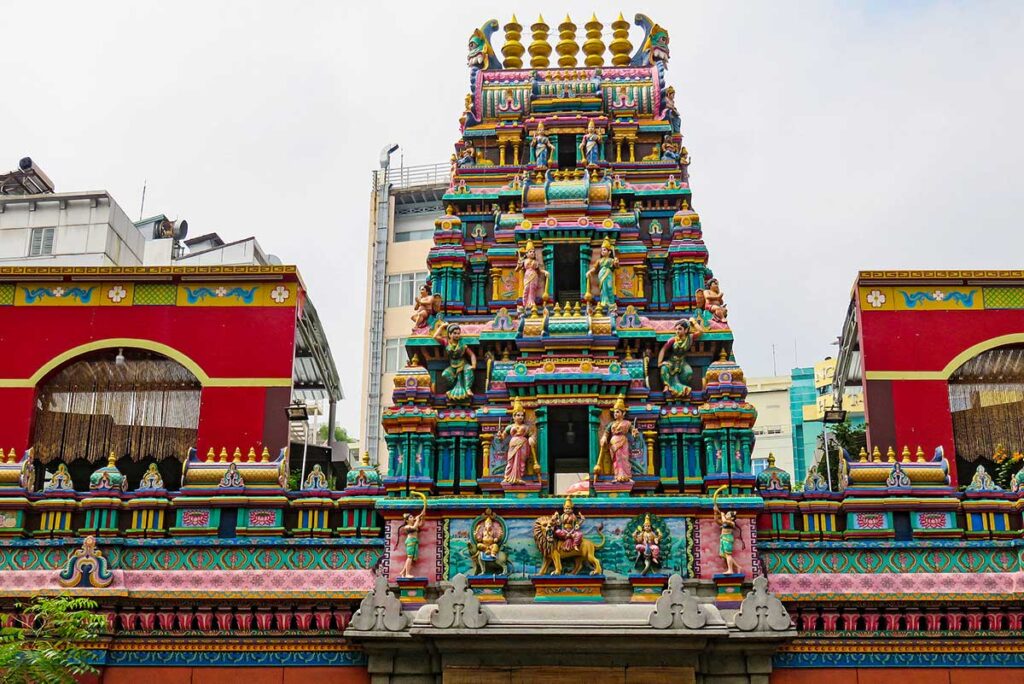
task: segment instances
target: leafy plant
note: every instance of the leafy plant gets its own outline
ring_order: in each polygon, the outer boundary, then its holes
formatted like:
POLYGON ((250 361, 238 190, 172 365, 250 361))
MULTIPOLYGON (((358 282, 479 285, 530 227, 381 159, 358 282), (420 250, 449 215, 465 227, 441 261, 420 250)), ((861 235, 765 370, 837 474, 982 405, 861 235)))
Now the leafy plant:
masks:
POLYGON ((80 676, 98 672, 90 663, 90 653, 82 644, 96 640, 107 627, 106 617, 93 612, 97 607, 96 602, 90 599, 62 595, 54 597, 36 596, 30 604, 15 604, 22 612, 21 616, 0 615, 0 624, 13 626, 0 626, 0 684, 34 684, 43 682, 58 684, 74 684, 80 676))

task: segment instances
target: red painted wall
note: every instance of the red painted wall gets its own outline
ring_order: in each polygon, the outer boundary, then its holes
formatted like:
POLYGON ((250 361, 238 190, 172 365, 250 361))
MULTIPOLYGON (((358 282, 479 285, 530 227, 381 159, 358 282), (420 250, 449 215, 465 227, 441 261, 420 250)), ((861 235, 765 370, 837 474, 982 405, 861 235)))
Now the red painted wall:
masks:
POLYGON ((142 681, 148 684, 368 684, 370 680, 367 669, 358 667, 148 667, 106 667, 97 678, 92 680, 98 684, 137 684, 142 681))
POLYGON ((776 669, 770 676, 770 684, 879 684, 977 684, 981 681, 1003 684, 1024 684, 1024 670, 1003 668, 838 668, 821 669, 801 668, 799 669, 776 669))

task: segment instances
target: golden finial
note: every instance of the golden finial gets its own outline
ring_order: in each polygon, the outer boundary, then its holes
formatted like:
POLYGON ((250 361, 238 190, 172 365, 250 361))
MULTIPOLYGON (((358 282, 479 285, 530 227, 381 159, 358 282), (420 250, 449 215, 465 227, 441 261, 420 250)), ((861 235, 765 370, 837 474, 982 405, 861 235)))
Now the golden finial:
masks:
POLYGON ((255 462, 257 458, 254 446, 250 448, 247 454, 247 462, 255 462))
POLYGON ((767 459, 768 467, 770 468, 775 466, 776 460, 775 455, 771 452, 770 452, 767 459))
POLYGON ((226 447, 222 447, 222 448, 219 454, 219 462, 224 463, 228 463, 228 453, 226 447))
POLYGON ((16 453, 14 448, 11 448, 7 454, 6 459, 6 463, 16 463, 16 453))
POLYGON ((628 21, 625 20, 620 12, 619 16, 611 25, 613 31, 612 40, 609 45, 609 49, 612 55, 611 62, 613 66, 628 66, 630 62, 631 58, 630 54, 633 48, 628 38, 630 25, 628 21))
POLYGON ((859 457, 859 462, 868 462, 868 455, 865 447, 862 446, 860 450, 859 457))
POLYGON ((896 463, 896 455, 893 447, 889 446, 887 450, 886 456, 887 458, 887 462, 892 463, 896 463))
POLYGON ((260 462, 266 463, 270 461, 270 453, 268 447, 264 446, 261 455, 260 462))
POLYGON ((560 40, 556 46, 556 50, 559 55, 558 66, 565 68, 573 68, 577 66, 577 54, 579 51, 579 46, 576 41, 576 26, 567 13, 564 21, 558 27, 560 40))
POLYGON ((216 454, 214 448, 210 447, 206 455, 206 462, 214 462, 216 459, 216 454))
POLYGON ((531 55, 530 66, 534 68, 549 68, 549 59, 552 49, 548 41, 549 26, 544 21, 541 14, 536 22, 531 26, 532 36, 532 41, 527 51, 531 55))
POLYGON ((881 455, 879 447, 875 446, 872 452, 872 462, 881 462, 881 455))
POLYGON ((627 408, 625 402, 625 394, 620 394, 611 408, 611 412, 619 411, 626 412, 627 408))
POLYGON ((925 454, 920 444, 917 448, 915 456, 917 462, 925 462, 925 454))
POLYGON ((114 451, 110 451, 108 458, 108 468, 112 468, 115 467, 116 461, 116 455, 114 451))
POLYGON ((556 301, 553 307, 553 313, 554 317, 561 317, 561 310, 559 305, 557 301, 556 301))
POLYGON ((504 26, 505 36, 505 43, 502 48, 501 52, 505 58, 503 65, 505 69, 518 69, 522 68, 523 64, 522 56, 526 50, 520 41, 522 28, 514 14, 513 15, 511 21, 504 26))
POLYGON ((232 460, 236 463, 240 462, 242 454, 240 448, 237 446, 232 455, 232 460))
POLYGON ((363 466, 370 466, 370 459, 368 451, 364 450, 360 455, 360 464, 363 466))
POLYGON ((586 40, 582 46, 582 50, 585 56, 584 61, 586 66, 591 67, 598 67, 603 65, 603 54, 605 46, 601 39, 602 23, 596 18, 596 14, 592 14, 592 19, 585 24, 586 34, 586 40))
POLYGON ((573 315, 576 316, 580 316, 581 314, 581 306, 579 300, 574 303, 573 311, 573 315))
POLYGON ((911 454, 910 450, 908 446, 904 446, 903 450, 901 452, 901 460, 904 462, 909 462, 910 460, 911 454))

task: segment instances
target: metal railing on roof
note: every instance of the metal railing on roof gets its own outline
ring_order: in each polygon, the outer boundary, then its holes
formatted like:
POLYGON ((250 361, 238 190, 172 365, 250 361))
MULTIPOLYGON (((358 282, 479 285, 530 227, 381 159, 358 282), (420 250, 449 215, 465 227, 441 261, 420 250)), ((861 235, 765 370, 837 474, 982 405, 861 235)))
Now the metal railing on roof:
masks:
POLYGON ((403 189, 426 185, 449 184, 451 176, 451 168, 449 163, 439 163, 426 165, 393 167, 389 168, 387 179, 394 189, 403 189))

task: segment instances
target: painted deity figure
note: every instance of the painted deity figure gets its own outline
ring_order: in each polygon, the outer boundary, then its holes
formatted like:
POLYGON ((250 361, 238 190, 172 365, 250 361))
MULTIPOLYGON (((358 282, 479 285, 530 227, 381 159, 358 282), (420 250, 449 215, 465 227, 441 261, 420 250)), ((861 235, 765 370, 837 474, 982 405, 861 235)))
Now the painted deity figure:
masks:
POLYGON ((672 127, 673 132, 679 133, 681 129, 681 118, 677 107, 674 100, 675 92, 674 87, 670 86, 662 93, 662 111, 659 117, 660 119, 668 121, 672 127))
MULTIPOLYGON (((424 520, 427 507, 426 497, 418 492, 413 492, 423 500, 422 508, 418 516, 407 512, 403 516, 403 523, 399 529, 398 536, 404 535, 406 558, 400 573, 398 577, 407 578, 413 577, 413 566, 418 558, 419 544, 419 536, 424 520)), ((396 536, 396 549, 398 541, 396 536)))
POLYGON ((452 323, 443 328, 439 327, 434 334, 434 339, 443 345, 449 365, 442 373, 442 377, 450 386, 446 393, 449 400, 457 403, 469 401, 473 394, 472 388, 477 360, 476 355, 462 339, 462 333, 461 328, 458 324, 452 323))
POLYGON ((713 497, 715 522, 721 527, 719 546, 719 555, 725 561, 727 574, 742 574, 742 570, 733 555, 735 540, 735 535, 737 531, 736 516, 736 511, 721 511, 717 503, 718 494, 727 486, 723 485, 715 493, 713 497))
POLYGON ((643 574, 647 572, 651 566, 660 567, 661 563, 661 553, 660 544, 662 540, 661 533, 653 529, 649 513, 647 514, 641 527, 637 528, 633 534, 634 546, 636 553, 636 565, 644 564, 643 574), (646 563, 649 558, 651 563, 646 563))
POLYGON ((692 348, 693 344, 702 332, 699 322, 695 319, 677 321, 674 327, 675 335, 664 343, 658 355, 658 364, 665 391, 673 398, 679 399, 689 397, 692 388, 688 384, 693 374, 693 370, 686 360, 686 355, 692 348))
POLYGON ((502 437, 509 440, 508 453, 503 482, 511 484, 522 484, 524 475, 528 472, 535 474, 539 473, 536 451, 537 439, 535 431, 525 421, 525 410, 517 397, 512 405, 513 422, 502 430, 502 437))
POLYGON ((440 312, 441 304, 441 299, 440 295, 432 293, 432 285, 429 279, 420 287, 419 294, 414 305, 414 311, 411 319, 414 324, 414 329, 427 326, 432 318, 440 312))
POLYGON ((544 269, 541 261, 537 259, 536 252, 533 242, 529 239, 524 250, 519 257, 516 269, 523 272, 522 296, 523 307, 528 310, 538 305, 542 301, 544 289, 541 278, 543 277, 545 284, 550 274, 544 269))
POLYGON ((606 312, 612 311, 615 307, 615 272, 619 264, 610 239, 606 237, 602 243, 599 257, 587 272, 588 283, 590 277, 596 273, 598 281, 599 293, 599 301, 602 309, 606 312))
POLYGON ((596 165, 600 158, 600 153, 603 141, 602 136, 597 132, 593 119, 588 124, 586 132, 581 139, 580 147, 581 155, 588 166, 596 165))
POLYGON ((719 281, 715 278, 711 278, 708 282, 708 288, 699 291, 698 302, 698 306, 702 308, 710 314, 710 320, 706 321, 706 326, 710 329, 728 329, 727 314, 727 308, 724 302, 724 296, 720 289, 719 281))
POLYGON ((476 164, 476 153, 475 148, 471 142, 467 142, 464 148, 459 153, 456 163, 457 167, 467 166, 476 164))
POLYGON ((680 151, 680 147, 671 138, 671 136, 666 135, 661 145, 661 159, 679 162, 681 158, 680 151))
POLYGON ((557 541, 561 543, 561 550, 566 552, 579 551, 583 536, 582 527, 585 518, 584 514, 575 512, 571 498, 567 497, 563 505, 562 512, 553 514, 553 521, 555 525, 554 535, 557 541))
POLYGON ((630 437, 638 438, 640 434, 634 425, 626 419, 626 408, 624 397, 620 395, 611 409, 612 419, 604 428, 600 441, 600 453, 596 470, 598 474, 613 475, 616 482, 632 482, 632 474, 630 437))
POLYGON ((555 152, 555 148, 549 137, 545 132, 543 122, 540 122, 532 138, 531 144, 534 154, 535 163, 537 166, 544 167, 548 166, 550 156, 555 152))
POLYGON ((483 520, 478 524, 474 532, 474 537, 477 543, 477 547, 483 560, 492 561, 496 558, 500 549, 500 542, 502 538, 502 530, 500 525, 494 520, 492 511, 488 507, 485 511, 483 520))

